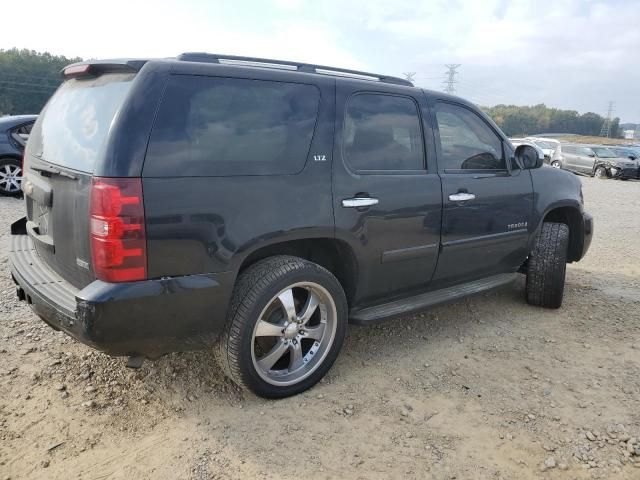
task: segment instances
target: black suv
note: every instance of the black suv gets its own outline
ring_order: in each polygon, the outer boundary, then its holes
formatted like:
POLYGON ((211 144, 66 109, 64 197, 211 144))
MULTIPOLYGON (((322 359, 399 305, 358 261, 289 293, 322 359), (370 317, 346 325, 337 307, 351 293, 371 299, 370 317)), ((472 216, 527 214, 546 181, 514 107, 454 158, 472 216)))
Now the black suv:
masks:
POLYGON ((13 224, 12 273, 19 294, 47 324, 109 354, 128 356, 130 365, 174 351, 216 347, 221 365, 235 382, 265 397, 285 397, 312 387, 329 369, 341 348, 348 321, 366 325, 511 282, 519 271, 527 275, 526 296, 530 304, 556 308, 562 303, 566 263, 580 260, 590 245, 593 219, 584 212, 580 180, 573 175, 546 166, 531 145, 514 148, 497 126, 474 105, 455 97, 420 89, 405 80, 387 76, 284 61, 190 53, 173 59, 104 61, 75 64, 64 69, 65 81, 36 121, 26 151, 24 189, 27 217, 13 224))

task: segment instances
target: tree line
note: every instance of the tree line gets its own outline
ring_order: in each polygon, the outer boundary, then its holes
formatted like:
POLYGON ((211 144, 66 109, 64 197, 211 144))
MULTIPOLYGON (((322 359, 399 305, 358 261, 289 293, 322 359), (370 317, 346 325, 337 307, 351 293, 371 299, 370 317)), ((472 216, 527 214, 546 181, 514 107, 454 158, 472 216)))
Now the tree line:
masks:
MULTIPOLYGON (((83 60, 79 58, 69 58, 23 49, 14 49, 0 51, 0 115, 13 114, 38 113, 51 95, 60 84, 62 80, 60 72, 65 65, 83 60)), ((594 136, 598 136, 605 120, 602 116, 592 112, 580 114, 576 111, 551 108, 542 104, 533 106, 500 105, 483 108, 487 112, 508 136, 532 135, 542 133, 567 133, 594 136)), ((617 137, 621 135, 618 117, 611 122, 611 137, 617 137)))
MULTIPOLYGON (((565 110, 554 108, 550 108, 543 104, 532 106, 500 105, 482 108, 494 120, 507 135, 512 137, 538 134, 543 133, 565 133, 590 136, 598 136, 606 119, 600 115, 592 112, 581 114, 573 110, 565 110)), ((616 138, 621 137, 620 118, 616 118, 611 121, 610 136, 616 138)))
POLYGON ((14 49, 0 50, 0 115, 13 114, 37 114, 62 81, 61 70, 66 65, 82 60, 78 58, 70 58, 24 49, 14 49))

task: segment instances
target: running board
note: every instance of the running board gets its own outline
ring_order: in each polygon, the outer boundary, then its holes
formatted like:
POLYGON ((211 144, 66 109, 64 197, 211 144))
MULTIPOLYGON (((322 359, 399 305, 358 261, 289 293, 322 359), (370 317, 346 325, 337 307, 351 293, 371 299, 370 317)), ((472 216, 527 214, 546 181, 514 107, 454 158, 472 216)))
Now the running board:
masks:
POLYGON ((501 274, 459 285, 421 294, 411 297, 398 300, 377 306, 369 307, 351 312, 350 317, 350 323, 361 325, 373 323, 392 317, 400 316, 422 310, 435 305, 455 300, 507 284, 513 281, 517 277, 516 273, 501 274))

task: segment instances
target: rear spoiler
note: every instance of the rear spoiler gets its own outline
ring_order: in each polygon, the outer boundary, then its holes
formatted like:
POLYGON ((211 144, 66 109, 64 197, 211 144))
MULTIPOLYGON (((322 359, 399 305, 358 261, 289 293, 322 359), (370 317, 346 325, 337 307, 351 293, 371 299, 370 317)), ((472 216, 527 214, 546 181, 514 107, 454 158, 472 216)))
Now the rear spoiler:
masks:
POLYGON ((113 59, 109 60, 99 60, 75 63, 67 66, 60 72, 65 79, 73 78, 97 76, 109 72, 134 73, 140 70, 147 61, 146 59, 113 59))

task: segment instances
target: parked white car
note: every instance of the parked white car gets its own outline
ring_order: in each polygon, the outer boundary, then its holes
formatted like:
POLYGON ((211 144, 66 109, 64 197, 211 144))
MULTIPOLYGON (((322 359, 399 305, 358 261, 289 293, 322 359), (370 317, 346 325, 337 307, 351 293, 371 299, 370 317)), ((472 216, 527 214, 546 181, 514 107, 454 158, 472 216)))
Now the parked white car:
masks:
POLYGON ((514 148, 514 149, 521 145, 525 144, 534 147, 540 156, 544 156, 545 158, 545 162, 546 160, 548 164, 548 160, 544 154, 544 151, 536 144, 529 139, 527 138, 512 138, 508 139, 510 140, 514 148))
POLYGON ((527 137, 526 140, 530 141, 540 148, 541 148, 544 154, 546 162, 549 162, 554 155, 560 144, 558 140, 552 138, 536 137, 527 137))

